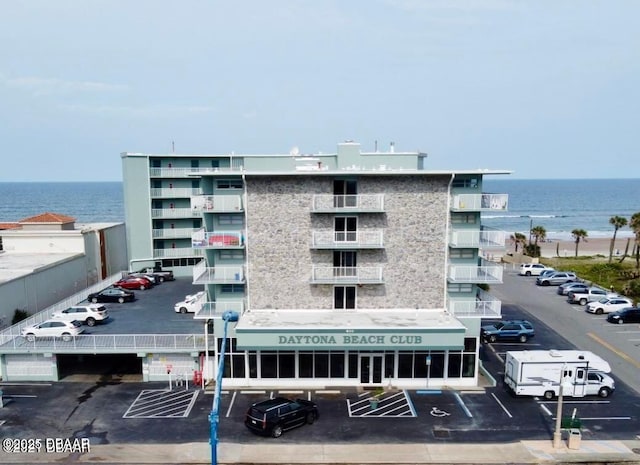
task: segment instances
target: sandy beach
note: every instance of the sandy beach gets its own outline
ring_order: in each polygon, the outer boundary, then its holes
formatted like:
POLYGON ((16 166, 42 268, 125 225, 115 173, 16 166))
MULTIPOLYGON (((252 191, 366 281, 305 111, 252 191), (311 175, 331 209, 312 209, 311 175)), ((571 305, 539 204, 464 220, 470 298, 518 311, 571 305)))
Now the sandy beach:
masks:
MULTIPOLYGON (((543 242, 538 243, 541 249, 541 256, 546 257, 574 257, 576 245, 573 240, 559 239, 550 238, 543 242)), ((580 241, 578 248, 578 256, 596 255, 600 254, 608 258, 611 238, 587 238, 580 241)), ((620 254, 624 253, 628 239, 627 237, 617 238, 614 245, 614 256, 616 256, 616 249, 620 254)), ((515 250, 512 241, 508 241, 506 252, 511 253, 515 250)), ((631 253, 633 249, 633 238, 631 240, 628 253, 631 253)))

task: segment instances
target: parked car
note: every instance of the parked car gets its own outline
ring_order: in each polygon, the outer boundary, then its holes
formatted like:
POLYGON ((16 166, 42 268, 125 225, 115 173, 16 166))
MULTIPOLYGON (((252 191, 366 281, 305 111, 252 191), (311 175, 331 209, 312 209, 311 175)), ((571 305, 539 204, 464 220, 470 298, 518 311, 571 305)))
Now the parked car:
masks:
POLYGON ((499 340, 510 339, 515 339, 522 343, 526 342, 529 338, 534 337, 535 333, 533 326, 528 320, 511 320, 509 321, 502 321, 495 324, 482 326, 481 329, 481 335, 483 340, 490 342, 495 342, 499 340))
POLYGON ((188 312, 192 313, 196 312, 201 308, 204 301, 205 291, 201 291, 197 293, 192 295, 187 295, 184 300, 179 302, 174 305, 174 311, 178 313, 183 313, 183 314, 188 312))
POLYGON ((603 298, 598 301, 591 302, 587 304, 586 311, 590 313, 594 313, 600 315, 604 313, 611 313, 629 307, 633 306, 633 302, 629 299, 625 297, 612 297, 608 298, 603 298))
POLYGON ((283 432, 306 424, 312 425, 319 416, 317 405, 314 402, 303 399, 292 400, 281 397, 275 398, 252 404, 246 413, 245 420, 245 426, 250 430, 256 433, 276 438, 281 436, 283 432))
POLYGON ((136 273, 129 273, 126 278, 142 278, 146 279, 150 281, 152 286, 154 286, 161 283, 160 279, 155 275, 151 274, 141 273, 136 273))
POLYGON ((52 314, 52 319, 58 319, 66 321, 78 321, 92 327, 98 322, 104 321, 110 317, 105 306, 100 304, 90 304, 88 305, 73 306, 63 310, 57 311, 52 314))
POLYGON ((152 287, 153 284, 148 279, 141 277, 127 277, 121 279, 113 284, 116 286, 125 289, 135 289, 144 290, 152 287))
POLYGON ((519 275, 524 276, 539 276, 542 271, 547 270, 551 270, 555 271, 553 268, 545 266, 545 265, 537 263, 530 263, 526 264, 520 264, 519 275))
POLYGON ((169 270, 164 270, 160 268, 156 267, 146 267, 137 271, 136 273, 150 274, 156 277, 160 282, 169 281, 174 281, 175 279, 173 271, 169 270))
POLYGON ((544 275, 540 275, 536 280, 536 284, 541 286, 558 285, 564 284, 569 282, 573 282, 577 280, 576 274, 572 272, 554 271, 544 275))
POLYGON ((581 291, 570 291, 567 295, 567 301, 570 303, 578 303, 583 306, 590 302, 596 301, 606 297, 619 297, 619 295, 598 287, 590 287, 585 290, 581 291))
POLYGON ((57 337, 61 338, 65 341, 69 341, 74 337, 83 332, 82 326, 80 322, 74 321, 70 322, 66 321, 50 319, 38 324, 26 327, 21 330, 21 334, 27 341, 32 342, 36 340, 36 338, 51 337, 57 337))
POLYGON ((94 303, 101 302, 117 302, 122 303, 135 300, 135 293, 132 291, 120 288, 114 287, 110 287, 96 293, 89 294, 87 300, 94 303))
POLYGON ((587 290, 590 286, 588 284, 580 282, 571 282, 560 285, 557 290, 557 294, 562 295, 568 295, 568 293, 572 291, 579 292, 587 290))
POLYGON ((621 310, 611 313, 607 317, 607 321, 614 323, 620 324, 627 323, 640 323, 640 308, 636 307, 628 307, 621 310))

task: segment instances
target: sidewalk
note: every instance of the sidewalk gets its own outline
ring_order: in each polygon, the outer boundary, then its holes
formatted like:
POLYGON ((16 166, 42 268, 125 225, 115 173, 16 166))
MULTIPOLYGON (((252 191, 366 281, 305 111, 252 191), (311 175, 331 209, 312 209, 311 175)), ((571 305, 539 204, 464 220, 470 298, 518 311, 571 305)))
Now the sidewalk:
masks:
MULTIPOLYGON (((374 444, 330 445, 308 444, 267 444, 253 445, 229 443, 219 443, 217 460, 219 464, 380 464, 513 464, 574 463, 640 464, 640 441, 582 441, 578 450, 566 448, 566 442, 558 449, 554 449, 551 440, 545 441, 526 441, 504 444, 374 444)), ((25 454, 17 455, 3 454, 0 458, 0 463, 72 463, 199 464, 211 464, 211 448, 207 442, 182 444, 144 444, 100 445, 92 446, 90 452, 83 454, 25 454)))

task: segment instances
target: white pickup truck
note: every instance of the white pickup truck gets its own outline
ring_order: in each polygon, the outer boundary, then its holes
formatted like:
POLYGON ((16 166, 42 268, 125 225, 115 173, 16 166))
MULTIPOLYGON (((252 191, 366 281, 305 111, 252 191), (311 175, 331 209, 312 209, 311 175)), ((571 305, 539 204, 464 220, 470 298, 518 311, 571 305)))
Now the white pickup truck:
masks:
POLYGON ((590 302, 599 300, 605 297, 617 297, 618 294, 610 292, 605 289, 597 287, 590 287, 585 291, 569 292, 567 301, 570 303, 578 303, 583 306, 590 302))

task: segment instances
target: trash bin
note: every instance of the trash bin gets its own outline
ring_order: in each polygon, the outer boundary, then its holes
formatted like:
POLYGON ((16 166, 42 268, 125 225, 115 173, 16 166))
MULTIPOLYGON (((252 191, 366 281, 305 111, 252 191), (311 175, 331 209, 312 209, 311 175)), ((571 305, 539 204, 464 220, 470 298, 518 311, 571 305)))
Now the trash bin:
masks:
POLYGON ((581 438, 581 430, 576 428, 574 428, 569 430, 568 444, 568 448, 571 449, 578 449, 580 448, 581 438))

